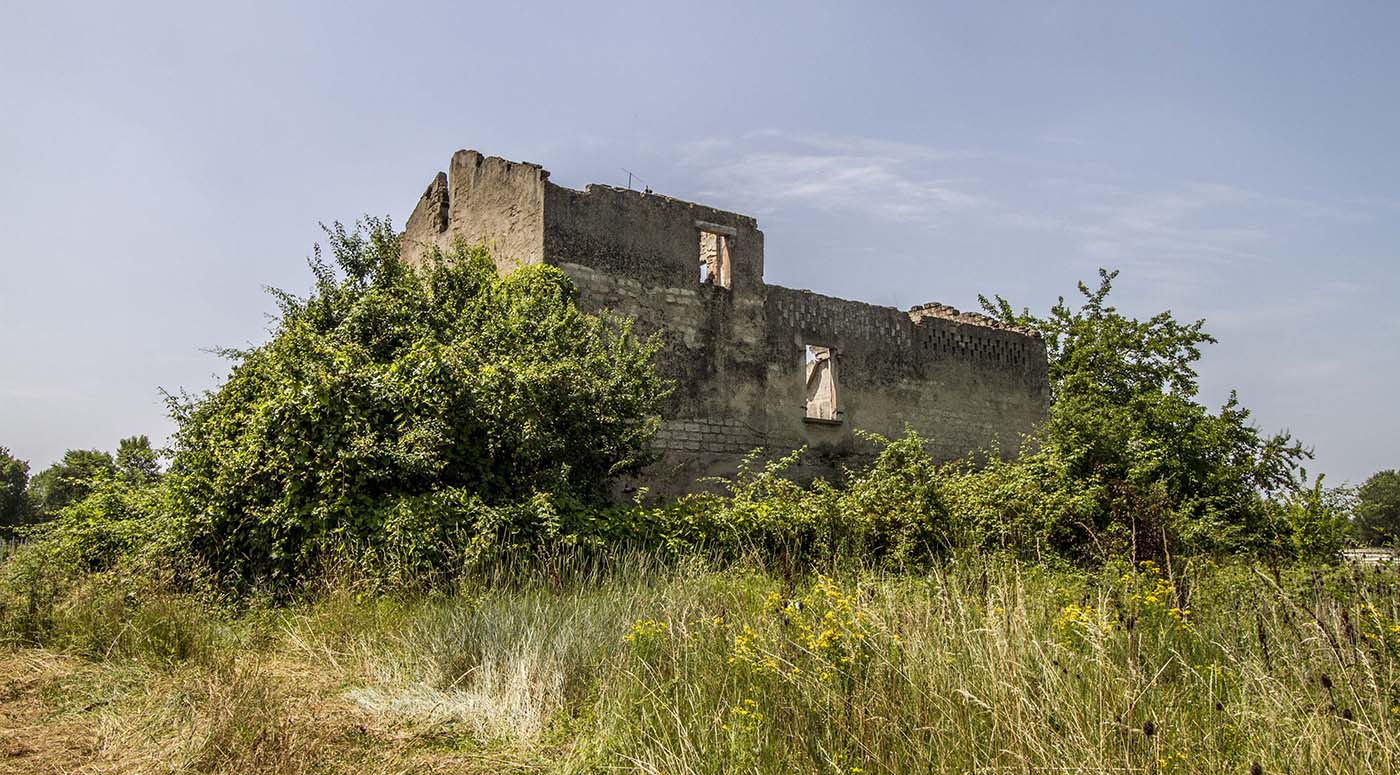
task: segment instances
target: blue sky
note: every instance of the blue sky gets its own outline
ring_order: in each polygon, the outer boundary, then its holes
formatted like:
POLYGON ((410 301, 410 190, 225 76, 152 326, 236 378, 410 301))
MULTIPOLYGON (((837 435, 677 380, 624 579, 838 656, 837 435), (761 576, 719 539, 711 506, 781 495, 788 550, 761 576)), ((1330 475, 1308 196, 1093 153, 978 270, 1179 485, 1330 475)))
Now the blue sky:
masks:
POLYGON ((1400 287, 1400 3, 616 3, 365 3, 81 4, 53 2, 0 5, 0 442, 41 469, 71 447, 113 448, 121 435, 169 433, 159 391, 213 387, 227 367, 207 349, 263 341, 274 306, 261 287, 307 288, 305 260, 323 222, 387 213, 401 224, 429 180, 459 147, 543 164, 561 184, 624 183, 630 168, 659 192, 757 215, 765 232, 769 281, 902 307, 935 300, 975 309, 977 293, 997 293, 1042 311, 1101 266, 1122 269, 1116 300, 1129 313, 1204 317, 1220 340, 1201 364, 1203 399, 1217 406, 1234 386, 1264 430, 1289 429, 1318 451, 1312 470, 1355 483, 1378 469, 1399 467, 1400 320, 1392 312, 1400 287))

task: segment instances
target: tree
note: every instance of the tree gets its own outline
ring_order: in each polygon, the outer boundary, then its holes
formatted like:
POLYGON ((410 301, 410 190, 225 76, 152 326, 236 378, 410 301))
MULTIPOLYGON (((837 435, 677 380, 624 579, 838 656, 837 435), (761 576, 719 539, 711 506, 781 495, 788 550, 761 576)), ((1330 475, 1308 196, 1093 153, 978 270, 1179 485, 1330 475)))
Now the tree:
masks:
POLYGON ((115 474, 118 468, 110 453, 99 450, 68 450, 60 461, 31 478, 28 489, 30 506, 36 521, 50 519, 61 509, 84 498, 92 490, 91 483, 94 477, 115 474))
POLYGON ((275 290, 281 313, 269 343, 228 354, 235 364, 221 388, 201 396, 171 399, 178 426, 167 476, 189 521, 190 546, 224 577, 281 584, 293 582, 332 553, 371 551, 395 539, 406 553, 455 541, 471 531, 481 508, 558 498, 599 499, 612 475, 644 464, 664 390, 652 363, 657 344, 637 338, 626 320, 580 312, 571 280, 557 268, 534 265, 500 276, 484 247, 432 253, 421 266, 399 261, 399 239, 386 221, 371 220, 351 233, 338 225, 328 231, 332 262, 313 257, 314 291, 305 299, 275 290))
POLYGON ((141 485, 155 481, 160 476, 159 455, 152 447, 148 437, 145 434, 121 439, 115 458, 116 466, 122 477, 132 484, 141 485))
POLYGON ((14 457, 7 448, 0 446, 0 537, 6 537, 12 534, 14 528, 25 523, 27 515, 27 502, 25 494, 28 477, 29 463, 14 457))
POLYGON ((1356 495, 1357 501, 1354 512, 1353 529, 1358 541, 1366 545, 1400 546, 1400 470, 1385 470, 1372 475, 1358 489, 1356 495))
MULTIPOLYGON (((1079 283, 1083 304, 1073 309, 1062 296, 1046 318, 1015 310, 1004 298, 980 299, 985 310, 1002 321, 1040 331, 1046 343, 1053 405, 1040 438, 1045 450, 1065 463, 1064 474, 1099 492, 1097 513, 1086 520, 1082 514, 1060 536, 1061 544, 1130 545, 1138 556, 1153 557, 1166 550, 1163 540, 1183 543, 1187 548, 1217 551, 1295 551, 1289 514, 1299 513, 1296 504, 1322 504, 1322 499, 1293 498, 1306 489, 1300 464, 1312 453, 1285 433, 1262 434, 1234 395, 1214 414, 1195 400, 1198 391, 1196 367, 1203 345, 1216 342, 1200 320, 1184 324, 1166 310, 1144 321, 1125 316, 1107 302, 1116 273, 1100 269, 1098 289, 1079 283)), ((1309 539, 1308 546, 1331 545, 1320 539, 1309 539)))

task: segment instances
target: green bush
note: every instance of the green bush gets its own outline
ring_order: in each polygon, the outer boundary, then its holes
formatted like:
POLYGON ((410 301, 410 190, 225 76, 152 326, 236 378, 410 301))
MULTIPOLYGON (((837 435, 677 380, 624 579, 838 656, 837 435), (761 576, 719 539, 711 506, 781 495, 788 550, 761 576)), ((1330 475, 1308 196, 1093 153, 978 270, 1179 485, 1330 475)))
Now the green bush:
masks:
MULTIPOLYGON (((1160 559, 1168 552, 1275 554, 1297 551, 1293 530, 1306 522, 1310 531, 1337 527, 1334 509, 1323 500, 1303 497, 1309 488, 1301 464, 1312 452, 1286 434, 1262 434, 1233 394, 1217 413, 1196 402, 1198 387, 1195 366, 1204 345, 1216 342, 1200 320, 1185 324, 1164 311, 1144 321, 1127 317, 1107 302, 1116 273, 1100 270, 1100 287, 1078 286, 1084 303, 1074 309, 1061 298, 1045 317, 1015 311, 1007 301, 982 299, 983 307, 1002 321, 1041 332, 1047 344, 1052 403, 1047 422, 1035 437, 1037 451, 1020 461, 1032 466, 1032 491, 1039 486, 1065 519, 1045 533, 1055 551, 1078 557, 1131 554, 1135 559, 1160 559), (1320 510, 1295 515, 1296 508, 1320 510)), ((1308 548, 1339 544, 1340 534, 1306 538, 1308 548)))
MULTIPOLYGON (((787 477, 787 471, 805 451, 801 450, 758 467, 752 459, 744 463, 734 478, 720 481, 726 494, 694 494, 658 508, 610 513, 604 529, 608 538, 665 550, 674 555, 701 555, 724 562, 747 556, 779 564, 789 572, 849 563, 893 567, 919 566, 961 545, 956 519, 946 503, 947 478, 928 454, 924 440, 912 432, 895 441, 871 436, 883 449, 868 466, 848 471, 840 483, 817 482, 806 488, 787 477)), ((592 536, 584 536, 578 542, 588 543, 592 536)))
POLYGON ((913 568, 961 552, 992 552, 1028 559, 1092 564, 1190 555, 1336 558, 1347 506, 1300 469, 1309 452, 1285 435, 1262 435, 1233 397, 1218 413, 1197 404, 1194 365, 1210 335, 1165 313, 1139 322, 1107 305, 1111 273, 1077 310, 1059 302, 1046 319, 987 302, 1005 321, 1041 330, 1048 344, 1053 402, 1048 421, 1010 461, 993 449, 940 465, 914 432, 895 440, 871 437, 881 448, 873 460, 833 481, 800 486, 787 476, 803 451, 760 465, 752 457, 715 492, 691 495, 658 507, 604 507, 602 498, 611 476, 644 464, 664 389, 652 365, 657 343, 635 337, 627 320, 580 313, 569 277, 552 267, 526 266, 501 278, 482 247, 433 252, 420 267, 400 262, 397 237, 386 223, 371 221, 359 231, 330 230, 331 262, 313 258, 314 290, 305 300, 275 291, 283 312, 267 344, 234 353, 231 375, 215 392, 171 400, 178 425, 170 470, 162 475, 144 436, 123 441, 121 461, 76 482, 87 493, 34 533, 35 545, 0 577, 0 615, 16 633, 55 627, 54 608, 81 575, 121 566, 159 568, 190 584, 210 573, 223 587, 282 595, 331 570, 399 587, 435 586, 473 567, 522 561, 548 568, 561 551, 608 556, 620 548, 729 561, 751 556, 791 574, 844 565, 913 568))
POLYGON ((1358 541, 1369 545, 1400 546, 1400 471, 1386 470, 1372 475, 1355 491, 1354 518, 1353 532, 1358 541))
POLYGON ((635 337, 627 320, 579 312, 570 278, 551 266, 526 266, 500 278, 484 247, 433 253, 421 267, 400 262, 398 239, 387 223, 370 220, 362 231, 329 230, 332 264, 313 259, 317 287, 306 300, 278 292, 282 315, 268 344, 230 355, 236 363, 227 381, 214 393, 173 402, 178 427, 169 479, 193 551, 224 578, 286 587, 339 553, 391 551, 417 568, 440 562, 449 536, 490 530, 498 509, 560 497, 599 502, 610 476, 643 464, 664 389, 651 364, 656 344, 635 337))

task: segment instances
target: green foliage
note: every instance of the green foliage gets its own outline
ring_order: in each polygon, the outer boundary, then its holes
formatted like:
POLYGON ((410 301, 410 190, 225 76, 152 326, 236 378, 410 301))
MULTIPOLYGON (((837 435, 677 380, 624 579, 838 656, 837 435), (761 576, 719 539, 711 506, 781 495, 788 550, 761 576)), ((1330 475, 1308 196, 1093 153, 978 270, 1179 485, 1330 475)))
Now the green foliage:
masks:
POLYGON ((868 438, 882 445, 880 453, 867 469, 849 475, 844 487, 834 495, 834 516, 852 522, 848 544, 837 548, 854 556, 879 558, 898 565, 921 564, 929 557, 945 555, 952 547, 964 545, 967 538, 964 517, 949 508, 945 485, 940 479, 938 467, 928 453, 923 439, 911 430, 902 438, 894 441, 874 436, 868 438))
POLYGON ((100 450, 68 450, 60 461, 29 479, 28 496, 34 519, 40 521, 53 518, 62 509, 85 498, 92 490, 91 481, 97 477, 114 473, 117 469, 111 454, 100 450))
MULTIPOLYGON (((1297 497, 1307 489, 1300 463, 1312 454, 1287 434, 1262 434, 1234 395, 1214 414, 1197 401, 1197 375, 1194 369, 1202 345, 1216 342, 1199 321, 1184 325, 1166 311, 1144 321, 1126 317, 1106 301, 1117 273, 1100 270, 1100 286, 1093 290, 1081 283, 1082 306, 1074 309, 1061 298, 1045 318, 1014 310, 1005 299, 982 300, 985 309, 1003 321, 1040 331, 1047 344, 1053 401, 1048 421, 1037 439, 1041 454, 1054 459, 1051 468, 1067 479, 1046 479, 1049 486, 1063 490, 1067 485, 1097 502, 1094 507, 1077 497, 1070 530, 1056 530, 1055 549, 1074 555, 1131 552, 1135 557, 1158 558, 1167 550, 1218 552, 1292 552, 1297 548, 1291 532, 1305 516, 1309 531, 1335 526, 1335 513, 1305 511, 1326 506, 1322 500, 1297 497)), ((1318 537, 1305 542, 1312 547, 1336 542, 1318 537)))
POLYGON ((9 537, 15 528, 23 524, 28 516, 27 500, 25 493, 28 480, 29 463, 13 456, 7 448, 0 446, 0 540, 9 537))
POLYGON ((152 447, 148 437, 145 434, 121 439, 115 457, 115 464, 121 476, 131 483, 139 485, 155 481, 160 475, 159 455, 152 447))
POLYGON ((1093 291, 1082 281, 1077 288, 1085 300, 1083 306, 1074 310, 1061 296, 1044 319, 1031 314, 1027 308, 1017 313, 1008 301, 997 295, 994 302, 984 296, 978 297, 984 309, 1004 322, 1035 330, 1044 337, 1049 363, 1049 377, 1054 397, 1077 393, 1098 393, 1123 404, 1139 394, 1164 391, 1192 398, 1197 392, 1197 375, 1192 365, 1201 357, 1200 346, 1218 341, 1203 330, 1204 320, 1183 325, 1166 310, 1145 321, 1125 317, 1106 301, 1118 272, 1099 269, 1100 286, 1093 291))
POLYGON ((1372 475, 1356 492, 1355 516, 1353 527, 1357 540, 1364 544, 1400 547, 1400 471, 1386 470, 1372 475))
POLYGON ((1335 559, 1350 509, 1342 493, 1309 482, 1299 464, 1309 453, 1286 435, 1263 436, 1234 397, 1215 413, 1197 403, 1195 363, 1210 335, 1162 313, 1145 322, 1126 318, 1106 302, 1114 275, 1106 273, 1078 310, 1060 301, 1044 319, 987 302, 1003 319, 1045 333, 1054 398, 1047 424, 1010 460, 993 451, 939 465, 915 432, 894 440, 870 436, 879 453, 836 481, 799 485, 788 475, 804 451, 760 464, 754 455, 716 492, 695 494, 658 507, 601 505, 610 476, 643 464, 663 389, 650 362, 657 344, 635 338, 627 321, 580 313, 569 278, 555 269, 533 265, 500 278, 485 250, 460 247, 412 267, 399 262, 397 238, 386 223, 371 221, 361 230, 332 229, 330 262, 314 258, 315 289, 305 300, 274 291, 283 312, 268 343, 236 353, 229 379, 215 392, 170 402, 179 425, 167 474, 145 436, 123 439, 115 461, 104 453, 71 451, 41 485, 81 487, 85 497, 66 503, 34 551, 76 576, 139 560, 199 576, 206 570, 238 590, 289 592, 329 569, 347 569, 395 587, 435 586, 473 567, 518 560, 546 565, 566 549, 604 553, 623 547, 727 562, 749 556, 789 574, 854 565, 914 569, 966 551, 1084 565, 1204 554, 1335 559))
MULTIPOLYGON (((957 546, 970 549, 995 551, 1040 560, 1053 560, 1071 549, 1085 547, 1094 541, 1094 533, 1084 527, 1095 519, 1106 496, 1101 482, 1074 477, 1070 462, 1051 447, 1026 452, 1012 461, 994 455, 981 466, 963 460, 944 468, 946 500, 950 513, 957 515, 959 526, 957 546)), ((1089 554, 1100 558, 1109 554, 1100 546, 1089 552, 1070 552, 1071 557, 1089 554)))
POLYGON ((104 570, 126 560, 145 556, 157 563, 182 557, 181 535, 170 525, 174 511, 170 490, 161 487, 135 485, 116 474, 99 474, 89 481, 88 496, 61 509, 56 518, 34 529, 35 551, 45 557, 45 561, 77 573, 104 570))
POLYGON ((598 520, 570 520, 565 526, 580 531, 569 541, 587 545, 626 543, 665 551, 677 556, 699 555, 723 561, 752 556, 778 565, 788 573, 835 564, 866 563, 889 567, 920 567, 947 552, 956 542, 936 466, 925 450, 924 441, 912 432, 896 442, 874 437, 884 448, 869 466, 851 471, 839 486, 820 481, 807 488, 794 483, 787 473, 803 453, 803 449, 759 466, 752 457, 743 463, 735 478, 716 480, 726 492, 691 494, 673 503, 650 509, 612 510, 598 520))
POLYGON ((598 501, 612 475, 643 464, 664 389, 651 364, 656 345, 635 336, 628 321, 579 312, 570 278, 551 266, 526 266, 500 278, 485 249, 459 247, 413 267, 399 260, 399 240, 387 222, 372 220, 356 231, 328 229, 331 260, 314 257, 315 289, 305 300, 275 290, 282 313, 268 344, 229 354, 235 364, 226 382, 213 394, 171 401, 178 425, 169 479, 193 551, 225 578, 288 586, 332 556, 391 548, 419 563, 433 563, 449 533, 472 536, 499 515, 489 510, 558 497, 598 501))
POLYGON ((1349 488, 1323 488, 1323 477, 1319 476, 1313 485, 1288 493, 1281 506, 1286 533, 1291 543, 1288 554, 1301 559, 1316 561, 1332 560, 1340 556, 1349 528, 1348 517, 1353 511, 1353 499, 1349 488))
MULTIPOLYGON (((39 523, 54 519, 65 509, 79 504, 99 490, 115 475, 131 485, 150 484, 160 477, 159 457, 146 435, 121 439, 116 456, 101 450, 68 450, 60 461, 28 479, 27 486, 20 480, 11 476, 5 460, 7 452, 0 456, 0 471, 5 472, 7 484, 19 481, 23 492, 23 501, 16 512, 5 511, 6 506, 0 506, 0 514, 14 514, 10 523, 0 516, 0 526, 39 523)), ((98 503, 105 496, 99 494, 98 503)), ((1 502, 10 497, 5 495, 1 502)))

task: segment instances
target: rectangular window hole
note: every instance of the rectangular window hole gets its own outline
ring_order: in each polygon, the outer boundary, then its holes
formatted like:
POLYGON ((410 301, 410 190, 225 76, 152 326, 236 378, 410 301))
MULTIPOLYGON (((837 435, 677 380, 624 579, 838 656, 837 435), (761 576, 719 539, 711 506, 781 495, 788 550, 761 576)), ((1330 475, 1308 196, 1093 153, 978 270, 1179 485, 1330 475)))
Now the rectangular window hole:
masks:
POLYGON ((718 232, 702 229, 699 234, 699 279, 702 284, 713 284, 727 289, 731 287, 730 235, 718 232))
POLYGON ((805 374, 805 419, 810 422, 838 424, 842 419, 839 407, 838 369, 834 349, 830 347, 810 344, 805 346, 804 368, 805 374))

